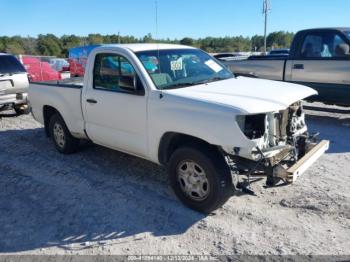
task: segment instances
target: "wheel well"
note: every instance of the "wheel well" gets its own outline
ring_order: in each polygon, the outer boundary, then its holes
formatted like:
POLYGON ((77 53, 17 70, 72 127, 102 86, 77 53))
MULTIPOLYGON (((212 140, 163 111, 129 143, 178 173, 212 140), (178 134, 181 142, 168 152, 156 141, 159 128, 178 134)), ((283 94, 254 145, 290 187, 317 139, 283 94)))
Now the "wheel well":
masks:
POLYGON ((52 116, 57 113, 59 114, 58 110, 53 107, 46 105, 43 108, 44 125, 45 129, 45 134, 46 132, 47 137, 50 137, 49 127, 49 123, 52 116))
POLYGON ((158 157, 159 161, 162 165, 166 165, 168 162, 173 152, 177 149, 184 145, 192 144, 199 145, 213 151, 221 155, 219 148, 220 147, 210 144, 204 140, 188 135, 179 133, 169 132, 165 134, 164 134, 160 142, 158 153, 158 157))

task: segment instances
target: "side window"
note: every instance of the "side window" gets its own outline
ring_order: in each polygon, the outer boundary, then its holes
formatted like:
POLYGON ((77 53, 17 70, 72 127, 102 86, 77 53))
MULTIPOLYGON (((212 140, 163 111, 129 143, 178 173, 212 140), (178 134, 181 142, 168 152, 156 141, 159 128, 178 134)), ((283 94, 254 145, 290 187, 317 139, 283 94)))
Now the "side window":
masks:
POLYGON ((302 58, 308 58, 325 59, 329 59, 344 58, 348 52, 349 46, 345 42, 338 34, 332 33, 327 32, 325 33, 308 34, 305 38, 302 46, 301 55, 302 58))
POLYGON ((333 50, 334 57, 339 58, 345 58, 345 57, 349 58, 349 53, 350 49, 349 46, 339 35, 335 35, 333 48, 332 52, 333 50))
POLYGON ((128 92, 136 92, 140 86, 138 83, 139 82, 135 71, 133 66, 127 59, 122 56, 114 54, 98 54, 95 59, 94 68, 94 72, 93 83, 95 89, 100 89, 113 91, 128 92))
POLYGON ((315 35, 309 34, 311 35, 307 35, 304 40, 301 52, 301 56, 304 58, 319 58, 323 56, 321 56, 322 48, 322 44, 323 40, 321 36, 319 35, 315 35))

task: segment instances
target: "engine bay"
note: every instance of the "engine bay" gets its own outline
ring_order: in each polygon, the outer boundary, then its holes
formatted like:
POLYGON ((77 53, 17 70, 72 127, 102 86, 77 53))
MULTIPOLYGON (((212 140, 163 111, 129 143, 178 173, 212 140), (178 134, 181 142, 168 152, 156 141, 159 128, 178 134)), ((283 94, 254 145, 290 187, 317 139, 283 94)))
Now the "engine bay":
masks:
POLYGON ((305 115, 301 101, 300 101, 293 104, 285 110, 263 114, 240 116, 237 119, 237 123, 247 138, 253 141, 257 144, 258 150, 253 150, 253 156, 254 154, 256 159, 260 153, 259 150, 264 153, 265 157, 272 157, 288 145, 295 149, 295 156, 297 159, 303 156, 305 142, 308 136, 306 123, 305 122, 305 115))
POLYGON ((284 110, 262 114, 243 116, 237 117, 237 122, 242 131, 248 139, 255 142, 256 146, 251 153, 251 158, 246 158, 238 154, 228 157, 240 174, 248 174, 248 179, 251 174, 260 173, 267 175, 267 185, 275 185, 279 179, 291 184, 298 176, 306 170, 305 167, 313 163, 313 161, 328 149, 329 145, 329 141, 323 141, 317 144, 314 136, 310 138, 305 121, 305 115, 301 101, 293 104, 284 110))

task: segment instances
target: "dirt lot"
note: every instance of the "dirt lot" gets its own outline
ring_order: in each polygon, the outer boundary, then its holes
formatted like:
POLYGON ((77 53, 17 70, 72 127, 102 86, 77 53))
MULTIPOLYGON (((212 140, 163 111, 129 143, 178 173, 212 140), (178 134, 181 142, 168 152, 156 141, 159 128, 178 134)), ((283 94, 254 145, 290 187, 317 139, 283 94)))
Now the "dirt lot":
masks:
POLYGON ((66 156, 57 153, 49 140, 45 137, 43 129, 30 115, 17 117, 4 116, 0 122, 0 253, 45 254, 209 254, 320 254, 339 255, 350 255, 350 113, 348 109, 346 113, 310 113, 308 120, 311 131, 320 131, 322 138, 331 139, 331 150, 292 186, 264 189, 264 181, 256 181, 252 186, 258 196, 251 196, 238 193, 230 199, 226 205, 211 216, 205 216, 188 209, 178 202, 169 188, 165 172, 162 168, 140 159, 94 145, 85 145, 78 154, 66 156))

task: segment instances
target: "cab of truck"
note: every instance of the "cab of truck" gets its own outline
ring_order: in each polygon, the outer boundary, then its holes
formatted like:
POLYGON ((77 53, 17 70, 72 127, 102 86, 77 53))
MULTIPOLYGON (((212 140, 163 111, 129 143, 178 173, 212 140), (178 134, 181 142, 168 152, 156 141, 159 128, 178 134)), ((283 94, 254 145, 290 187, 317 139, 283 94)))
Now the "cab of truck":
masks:
POLYGON ((318 96, 311 99, 327 103, 350 106, 350 28, 322 28, 320 29, 311 29, 298 32, 294 39, 289 57, 286 66, 286 70, 290 70, 290 76, 285 70, 285 80, 294 82, 310 86, 318 91, 318 96))

